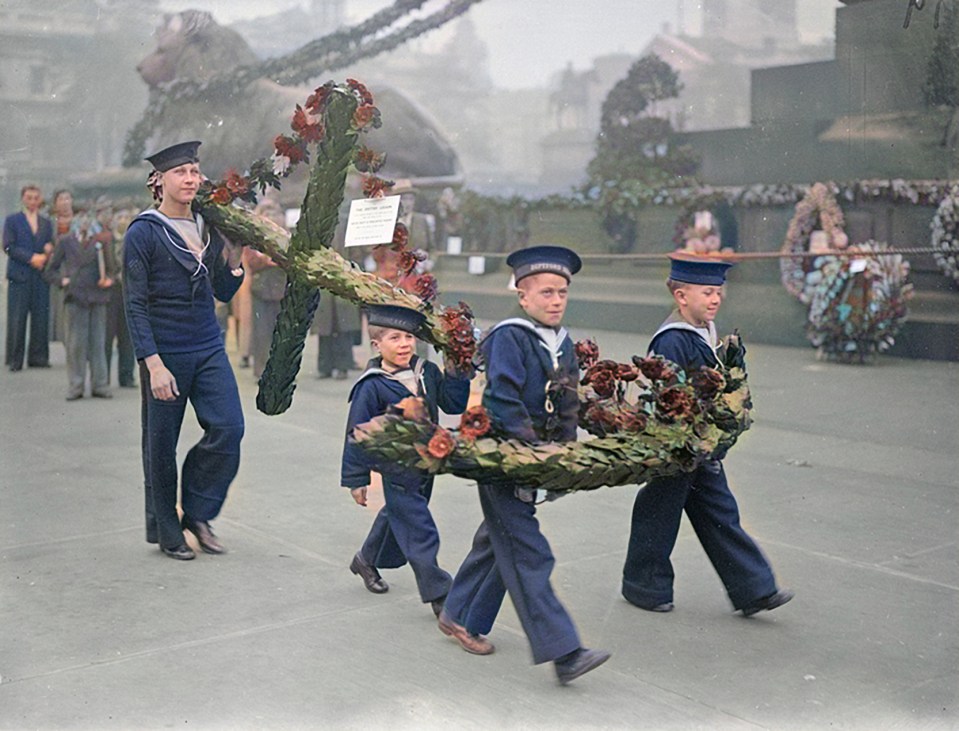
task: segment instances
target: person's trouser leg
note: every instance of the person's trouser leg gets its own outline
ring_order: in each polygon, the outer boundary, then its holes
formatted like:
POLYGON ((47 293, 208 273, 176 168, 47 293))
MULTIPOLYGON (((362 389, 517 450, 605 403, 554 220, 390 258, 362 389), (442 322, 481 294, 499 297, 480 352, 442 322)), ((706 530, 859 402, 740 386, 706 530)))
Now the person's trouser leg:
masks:
POLYGON ((90 326, 90 309, 81 305, 68 301, 65 306, 65 312, 66 318, 65 331, 66 356, 68 379, 68 397, 82 396, 85 389, 86 363, 90 326))
POLYGON ((6 365, 13 369, 23 368, 24 362, 26 341, 27 321, 29 310, 29 286, 26 282, 8 281, 7 327, 6 346, 6 365))
POLYGON ((758 599, 773 594, 776 590, 775 579, 768 560, 755 542, 742 527, 737 503, 729 488, 721 462, 716 461, 699 468, 694 475, 694 489, 690 491, 685 510, 696 533, 711 562, 722 580, 734 608, 738 610, 748 606, 758 599))
POLYGON ((240 444, 244 431, 244 422, 238 390, 232 368, 224 350, 216 349, 195 354, 195 367, 190 389, 190 399, 204 435, 189 451, 184 461, 182 473, 182 511, 193 520, 203 522, 212 520, 218 515, 226 498, 228 488, 238 471, 240 462, 240 444))
POLYGON ((555 594, 550 579, 555 560, 548 542, 540 529, 533 504, 522 501, 516 497, 512 488, 501 486, 479 485, 480 498, 489 531, 498 571, 514 605, 530 644, 534 664, 555 660, 580 648, 580 639, 570 616, 555 594))
POLYGON ((690 488, 691 476, 683 474, 673 477, 653 479, 637 493, 633 507, 631 529, 623 572, 622 594, 630 602, 647 609, 673 601, 673 583, 674 575, 670 557, 679 531, 683 510, 690 488))
POLYGON ((400 549, 410 564, 415 576, 421 598, 424 603, 440 599, 447 595, 451 581, 450 574, 438 566, 438 553, 440 545, 439 533, 428 506, 429 497, 432 487, 432 479, 427 479, 419 490, 412 488, 403 489, 392 485, 389 480, 384 479, 384 496, 388 510, 388 518, 393 535, 400 549))
POLYGON ((141 459, 144 478, 145 520, 145 538, 148 543, 158 543, 158 527, 154 503, 154 497, 151 480, 151 468, 148 411, 149 402, 151 397, 149 370, 144 363, 140 360, 139 368, 141 403, 141 459))
POLYGON ((91 377, 91 389, 93 393, 105 393, 109 391, 109 378, 106 361, 105 345, 106 333, 106 304, 95 304, 90 309, 90 315, 88 351, 91 377))
POLYGON ((35 367, 41 367, 49 365, 49 312, 50 302, 49 287, 42 279, 38 273, 29 280, 30 304, 29 346, 27 352, 27 365, 35 367))
POLYGON ((455 575, 444 605, 444 611, 455 622, 463 626, 471 633, 477 635, 487 635, 492 628, 506 594, 506 588, 498 571, 487 524, 485 519, 476 531, 470 551, 455 575))

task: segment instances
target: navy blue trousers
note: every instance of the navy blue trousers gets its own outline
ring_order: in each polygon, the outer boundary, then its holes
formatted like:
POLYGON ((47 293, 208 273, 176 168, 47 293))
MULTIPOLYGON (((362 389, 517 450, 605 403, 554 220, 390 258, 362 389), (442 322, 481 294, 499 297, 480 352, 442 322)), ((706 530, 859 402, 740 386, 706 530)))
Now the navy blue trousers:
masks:
POLYGON ((197 521, 210 521, 219 514, 229 487, 239 468, 240 444, 244 431, 244 422, 235 377, 225 352, 221 346, 199 352, 162 354, 163 363, 176 379, 179 395, 174 401, 159 401, 152 396, 148 369, 141 364, 141 392, 144 396, 142 445, 145 480, 145 499, 147 540, 171 548, 183 543, 183 535, 177 513, 178 480, 176 450, 187 402, 191 403, 203 432, 201 439, 189 450, 182 467, 180 503, 184 514, 197 521))
POLYGON ((623 574, 622 594, 632 603, 647 608, 673 601, 674 571, 670 560, 684 509, 700 542, 723 583, 734 608, 738 610, 776 591, 775 579, 768 561, 757 545, 741 526, 738 505, 728 486, 722 463, 715 461, 702 466, 692 473, 652 480, 637 494, 633 510, 631 531, 623 574))
POLYGON ((511 487, 480 484, 479 493, 484 519, 475 536, 471 550, 456 575, 445 604, 446 614, 473 634, 489 634, 507 590, 529 641, 535 665, 554 660, 580 648, 580 640, 572 619, 553 591, 550 578, 555 561, 550 547, 539 526, 534 505, 517 499, 511 487))
POLYGON ((8 281, 7 328, 5 362, 7 366, 17 370, 23 367, 25 355, 28 366, 39 367, 49 365, 49 311, 50 301, 49 286, 38 273, 31 273, 26 282, 8 281), (26 349, 28 317, 29 319, 29 350, 26 349))
POLYGON ((422 602, 430 602, 447 596, 451 582, 450 574, 439 567, 437 558, 440 544, 439 533, 428 506, 432 491, 433 477, 424 478, 418 489, 400 487, 392 484, 388 477, 383 477, 383 486, 385 505, 379 512, 361 549, 361 555, 368 563, 379 568, 399 568, 408 561, 414 573, 422 602))

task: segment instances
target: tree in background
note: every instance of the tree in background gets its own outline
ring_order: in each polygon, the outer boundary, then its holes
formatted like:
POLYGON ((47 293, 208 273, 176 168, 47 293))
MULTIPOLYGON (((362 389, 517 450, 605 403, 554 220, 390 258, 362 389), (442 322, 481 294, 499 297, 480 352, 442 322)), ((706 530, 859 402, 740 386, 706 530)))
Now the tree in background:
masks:
POLYGON ((620 251, 629 251, 636 242, 637 234, 636 208, 644 193, 650 189, 688 185, 694 182, 692 178, 699 166, 698 157, 691 147, 678 142, 676 133, 660 102, 677 97, 682 88, 677 72, 655 54, 650 54, 634 63, 625 77, 612 88, 603 104, 600 132, 597 139, 596 155, 588 167, 590 186, 599 189, 604 228, 616 242, 620 251))
POLYGON ((931 52, 927 67, 927 75, 923 90, 927 104, 931 106, 942 106, 959 107, 959 9, 954 2, 946 2, 941 5, 942 12, 937 36, 931 52))

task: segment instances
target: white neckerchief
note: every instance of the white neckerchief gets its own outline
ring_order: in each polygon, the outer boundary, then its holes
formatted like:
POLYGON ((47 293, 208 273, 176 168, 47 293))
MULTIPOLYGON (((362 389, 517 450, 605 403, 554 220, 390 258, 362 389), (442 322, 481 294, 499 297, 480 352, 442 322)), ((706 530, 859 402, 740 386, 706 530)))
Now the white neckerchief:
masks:
POLYGON ((563 354, 561 347, 569 333, 562 327, 557 329, 522 318, 510 318, 495 325, 490 332, 494 331, 500 327, 507 325, 517 325, 525 328, 536 334, 542 346, 549 354, 554 370, 559 370, 559 359, 563 354))
POLYGON ((414 368, 407 368, 395 372, 391 372, 379 367, 368 368, 357 380, 353 388, 366 378, 375 375, 379 375, 402 384, 414 396, 426 396, 425 378, 423 373, 425 361, 418 359, 414 368))
POLYGON ((209 269, 202 260, 209 245, 209 238, 204 244, 204 220, 198 213, 196 219, 174 219, 156 209, 151 209, 143 212, 160 218, 166 225, 164 232, 171 243, 175 248, 188 253, 197 261, 197 268, 191 276, 195 277, 203 271, 209 269), (182 246, 171 236, 167 227, 173 228, 187 245, 186 247, 182 246))

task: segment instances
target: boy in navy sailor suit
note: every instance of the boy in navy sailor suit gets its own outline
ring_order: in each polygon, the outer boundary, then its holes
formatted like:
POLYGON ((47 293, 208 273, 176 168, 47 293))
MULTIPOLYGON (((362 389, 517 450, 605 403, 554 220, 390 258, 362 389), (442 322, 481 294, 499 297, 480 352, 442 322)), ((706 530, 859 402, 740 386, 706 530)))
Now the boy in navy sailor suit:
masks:
MULTIPOLYGON (((507 590, 530 643, 534 664, 553 661, 559 682, 564 685, 604 663, 610 656, 608 652, 583 648, 572 619, 553 591, 550 578, 555 559, 535 516, 536 490, 523 485, 497 483, 477 485, 484 519, 475 536, 472 548, 456 575, 439 622, 439 629, 471 654, 492 654, 494 647, 484 635, 491 630, 507 590)), ((576 253, 558 246, 536 246, 512 253, 506 262, 513 268, 520 304, 528 318, 515 318, 498 323, 479 345, 479 356, 487 371, 487 385, 482 400, 497 434, 535 444, 575 440, 579 405, 577 389, 579 371, 572 341, 560 324, 566 309, 570 279, 582 266, 576 253)))
POLYGON ((224 348, 214 309, 214 298, 229 302, 243 280, 242 248, 228 243, 214 230, 207 230, 202 217, 190 210, 201 181, 197 152, 200 142, 192 141, 171 146, 147 158, 155 166, 149 184, 161 204, 138 215, 126 232, 124 250, 124 294, 127 319, 141 378, 146 527, 146 541, 158 544, 165 555, 178 560, 192 560, 196 555, 184 540, 184 530, 192 532, 204 553, 219 554, 225 551, 208 524, 219 514, 230 484, 238 471, 244 422, 235 378, 224 348), (184 458, 181 481, 182 522, 177 515, 178 482, 176 450, 187 402, 191 402, 204 434, 184 458))
MULTIPOLYGON (((438 420, 438 408, 449 414, 463 413, 469 399, 469 378, 454 372, 448 361, 445 375, 436 365, 415 356, 416 333, 425 321, 425 316, 416 310, 392 305, 378 305, 368 307, 369 338, 380 355, 372 360, 351 390, 346 442, 342 458, 341 485, 350 489, 354 502, 366 507, 370 473, 369 464, 361 448, 348 438, 354 427, 386 412, 387 408, 409 397, 422 397, 433 423, 438 420)), ((433 486, 433 477, 422 470, 414 468, 398 468, 382 475, 385 505, 379 512, 363 545, 353 558, 350 570, 362 578, 367 589, 374 593, 385 593, 389 588, 376 568, 398 568, 409 562, 414 573, 422 602, 431 604, 434 614, 439 614, 451 582, 451 576, 438 565, 439 535, 428 506, 433 486)))
MULTIPOLYGON (((793 597, 792 591, 778 590, 769 562, 741 525, 737 503, 729 488, 721 461, 709 460, 692 472, 652 480, 641 489, 635 499, 628 550, 623 572, 622 594, 631 603, 647 611, 668 612, 673 609, 673 571, 670 556, 676 540, 682 515, 685 511, 707 555, 723 582, 734 609, 746 616, 781 606, 793 597)), ((725 273, 732 263, 678 253, 671 256, 671 269, 667 285, 678 307, 659 328, 650 343, 650 354, 663 356, 692 374, 702 367, 721 368, 716 352, 719 345, 714 320, 723 299, 725 273)))

